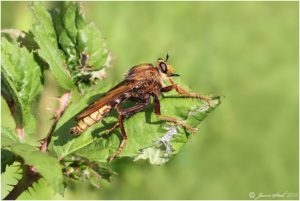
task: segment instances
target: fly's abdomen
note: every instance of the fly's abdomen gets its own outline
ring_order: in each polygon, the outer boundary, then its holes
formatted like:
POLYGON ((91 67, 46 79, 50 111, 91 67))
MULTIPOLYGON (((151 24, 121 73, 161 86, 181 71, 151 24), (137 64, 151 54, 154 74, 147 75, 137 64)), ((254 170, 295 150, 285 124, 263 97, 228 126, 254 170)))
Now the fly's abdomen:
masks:
POLYGON ((85 131, 86 130, 91 126, 98 122, 99 122, 109 113, 112 108, 113 107, 109 105, 105 105, 101 107, 101 108, 85 117, 81 118, 75 127, 71 128, 70 132, 71 132, 72 135, 78 135, 85 131))

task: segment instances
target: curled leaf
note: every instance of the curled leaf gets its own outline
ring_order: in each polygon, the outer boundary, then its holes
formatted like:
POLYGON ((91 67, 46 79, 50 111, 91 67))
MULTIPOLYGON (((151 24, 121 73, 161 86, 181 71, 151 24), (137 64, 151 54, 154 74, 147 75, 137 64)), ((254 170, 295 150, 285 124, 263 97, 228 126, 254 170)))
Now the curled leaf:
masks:
POLYGON ((107 67, 111 58, 107 49, 106 44, 101 33, 95 25, 91 23, 87 23, 84 19, 82 10, 79 3, 66 2, 62 8, 53 10, 51 14, 54 22, 55 28, 59 43, 65 54, 67 62, 67 66, 75 83, 81 88, 84 84, 89 85, 95 81, 95 79, 103 79, 103 74, 98 73, 103 71, 105 67, 107 67))

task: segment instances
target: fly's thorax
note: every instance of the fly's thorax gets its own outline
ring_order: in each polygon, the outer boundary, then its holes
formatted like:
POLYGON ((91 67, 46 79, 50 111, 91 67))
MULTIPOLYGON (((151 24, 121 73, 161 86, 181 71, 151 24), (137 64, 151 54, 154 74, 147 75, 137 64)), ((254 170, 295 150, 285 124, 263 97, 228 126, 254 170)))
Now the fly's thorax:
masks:
POLYGON ((154 94, 157 96, 158 96, 161 94, 161 90, 162 86, 158 79, 146 79, 141 83, 140 83, 139 87, 134 88, 132 91, 132 96, 136 98, 143 99, 146 97, 150 96, 154 94))
POLYGON ((156 67, 155 67, 151 64, 141 64, 136 66, 135 66, 130 69, 126 77, 127 80, 141 81, 148 80, 158 79, 159 77, 159 73, 156 67))

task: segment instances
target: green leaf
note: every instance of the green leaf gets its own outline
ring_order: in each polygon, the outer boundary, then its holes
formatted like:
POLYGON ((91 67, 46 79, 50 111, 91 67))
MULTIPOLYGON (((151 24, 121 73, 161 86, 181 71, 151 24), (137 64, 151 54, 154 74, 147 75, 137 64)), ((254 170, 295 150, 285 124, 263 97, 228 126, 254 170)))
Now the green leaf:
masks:
POLYGON ((11 145, 15 143, 20 143, 20 142, 19 138, 18 138, 16 133, 9 128, 5 127, 1 127, 1 147, 4 148, 11 145))
POLYGON ((26 144, 15 143, 10 146, 11 150, 14 154, 19 156, 24 160, 25 164, 29 165, 34 167, 47 182, 51 185, 55 192, 57 192, 63 195, 64 190, 62 169, 57 159, 44 152, 44 153, 39 151, 34 147, 30 145, 26 144))
MULTIPOLYGON (((183 148, 184 144, 188 142, 188 140, 191 136, 187 130, 185 131, 180 127, 172 125, 166 125, 162 127, 161 126, 163 134, 160 138, 155 140, 151 146, 141 149, 139 154, 135 156, 135 161, 142 159, 149 159, 150 164, 161 165, 167 162, 171 157, 179 152, 183 148)), ((183 101, 182 98, 175 98, 170 100, 166 100, 164 112, 173 117, 179 117, 191 126, 195 128, 206 118, 208 114, 217 107, 220 103, 219 98, 211 101, 209 107, 206 102, 191 99, 183 101)))
POLYGON ((103 181, 104 180, 110 182, 113 175, 117 174, 110 169, 105 167, 99 163, 95 162, 92 162, 85 158, 76 156, 71 156, 73 157, 67 157, 69 158, 63 160, 64 164, 63 172, 66 177, 77 180, 82 180, 80 181, 86 180, 92 185, 96 187, 96 188, 100 188, 103 181))
POLYGON ((106 65, 107 60, 109 59, 108 55, 109 53, 106 47, 106 45, 102 37, 101 33, 94 24, 90 24, 80 29, 79 28, 78 37, 78 41, 79 51, 89 55, 89 60, 87 64, 88 66, 92 66, 94 70, 99 70, 105 67, 106 65))
POLYGON ((1 80, 2 86, 1 91, 3 96, 7 103, 16 122, 17 128, 25 128, 26 133, 30 133, 34 132, 35 126, 35 120, 32 114, 31 108, 35 100, 40 93, 42 88, 41 79, 42 81, 42 76, 41 69, 35 61, 32 53, 29 53, 26 48, 21 48, 16 45, 18 44, 12 44, 2 37, 2 51, 1 55, 2 59, 1 67, 1 80))
POLYGON ((12 165, 15 160, 15 156, 14 153, 7 149, 5 148, 7 148, 13 144, 18 143, 20 143, 20 141, 16 133, 9 128, 5 127, 1 127, 1 173, 5 172, 6 168, 6 166, 12 165))
POLYGON ((1 173, 5 172, 6 171, 6 167, 12 165, 15 160, 15 155, 13 154, 14 153, 6 149, 2 149, 1 147, 1 173))
POLYGON ((67 60, 67 66, 71 73, 72 74, 76 67, 79 66, 79 62, 80 58, 77 52, 74 41, 72 41, 72 40, 68 34, 68 33, 64 26, 63 21, 64 17, 64 13, 57 9, 56 9, 51 12, 51 14, 55 27, 56 33, 58 37, 58 41, 64 52, 67 60))
POLYGON ((86 23, 83 17, 83 13, 78 3, 74 4, 71 4, 69 8, 73 7, 76 12, 75 21, 77 29, 76 47, 78 52, 88 55, 89 59, 86 65, 91 67, 93 71, 100 70, 108 65, 108 60, 110 60, 109 52, 107 48, 107 45, 101 33, 97 27, 92 23, 86 23))
POLYGON ((50 70, 52 74, 64 89, 69 90, 73 87, 72 80, 70 74, 67 69, 63 52, 58 48, 57 38, 52 19, 50 15, 40 2, 35 2, 31 4, 32 11, 36 19, 35 24, 31 27, 31 32, 34 36, 34 40, 38 45, 40 49, 38 51, 39 56, 44 59, 44 61, 48 63, 50 70))
POLYGON ((80 88, 80 84, 85 83, 90 84, 95 78, 99 78, 99 71, 104 68, 108 66, 110 58, 106 45, 101 33, 95 25, 86 23, 83 17, 83 14, 79 4, 80 3, 66 2, 61 10, 57 9, 53 10, 51 14, 54 22, 56 33, 59 39, 59 43, 63 50, 67 59, 67 64, 73 78, 80 88))
POLYGON ((73 43, 76 44, 77 42, 76 43, 77 38, 77 34, 78 30, 76 24, 76 16, 78 13, 79 8, 78 3, 65 3, 64 6, 64 10, 63 23, 64 27, 73 43))
POLYGON ((24 35, 18 37, 17 40, 20 44, 22 46, 26 47, 29 52, 31 52, 37 50, 39 48, 37 43, 33 40, 34 37, 32 33, 31 32, 27 33, 28 32, 24 32, 23 31, 24 35))
POLYGON ((93 101, 102 94, 101 91, 105 92, 109 89, 111 85, 106 81, 99 83, 78 100, 71 100, 71 103, 58 122, 51 141, 49 148, 59 156, 59 158, 66 156, 75 151, 79 148, 85 146, 85 144, 89 144, 93 142, 93 137, 88 137, 79 141, 78 140, 74 141, 71 139, 75 138, 69 134, 70 128, 76 124, 75 120, 73 118, 75 114, 79 113, 82 109, 86 107, 93 101))
MULTIPOLYGON (((127 119, 124 124, 128 137, 127 144, 120 155, 120 157, 131 157, 137 159, 150 159, 150 162, 156 164, 163 164, 180 151, 191 135, 189 131, 177 126, 172 123, 159 120, 154 112, 152 103, 149 108, 144 111, 138 113, 127 119)), ((95 94, 92 93, 82 98, 77 102, 70 105, 65 117, 62 122, 58 125, 53 138, 53 149, 59 157, 63 157, 74 154, 84 157, 92 161, 106 162, 108 157, 116 151, 120 143, 120 132, 117 128, 111 135, 107 137, 102 136, 108 128, 112 127, 117 120, 113 112, 100 123, 94 125, 78 137, 74 137, 69 134, 69 129, 77 123, 71 118, 71 114, 76 114, 87 105, 88 97, 95 97, 95 94)), ((220 104, 220 99, 213 100, 209 107, 205 101, 196 99, 181 97, 172 92, 166 97, 160 99, 161 107, 161 111, 163 115, 174 117, 178 119, 186 121, 191 126, 196 127, 201 123, 208 114, 220 104)))

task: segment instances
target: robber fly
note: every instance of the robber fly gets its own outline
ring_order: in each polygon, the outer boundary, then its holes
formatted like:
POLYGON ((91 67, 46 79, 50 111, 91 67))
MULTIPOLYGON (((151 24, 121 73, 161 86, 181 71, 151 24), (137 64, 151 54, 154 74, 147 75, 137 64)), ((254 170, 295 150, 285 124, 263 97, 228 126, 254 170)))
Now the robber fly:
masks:
POLYGON ((75 117, 78 121, 77 125, 70 130, 72 135, 79 135, 94 124, 102 120, 114 109, 116 110, 118 117, 118 122, 112 129, 120 127, 122 138, 122 140, 118 148, 114 154, 108 158, 109 162, 119 155, 126 144, 127 137, 125 129, 123 124, 124 118, 133 115, 133 114, 145 109, 151 102, 151 97, 153 98, 154 110, 159 119, 172 122, 194 132, 198 129, 191 127, 182 121, 175 118, 161 115, 159 98, 163 92, 167 92, 172 90, 176 90, 180 94, 185 96, 204 100, 209 104, 211 98, 203 96, 199 94, 188 92, 175 83, 171 78, 179 75, 174 73, 174 68, 167 63, 169 56, 167 55, 165 60, 163 59, 158 59, 156 65, 148 64, 142 64, 132 67, 127 74, 124 80, 108 91, 98 100, 89 106, 78 115, 75 117), (125 100, 130 100, 136 103, 134 106, 127 108, 122 108, 121 105, 125 100), (165 85, 168 80, 171 85, 165 85))

